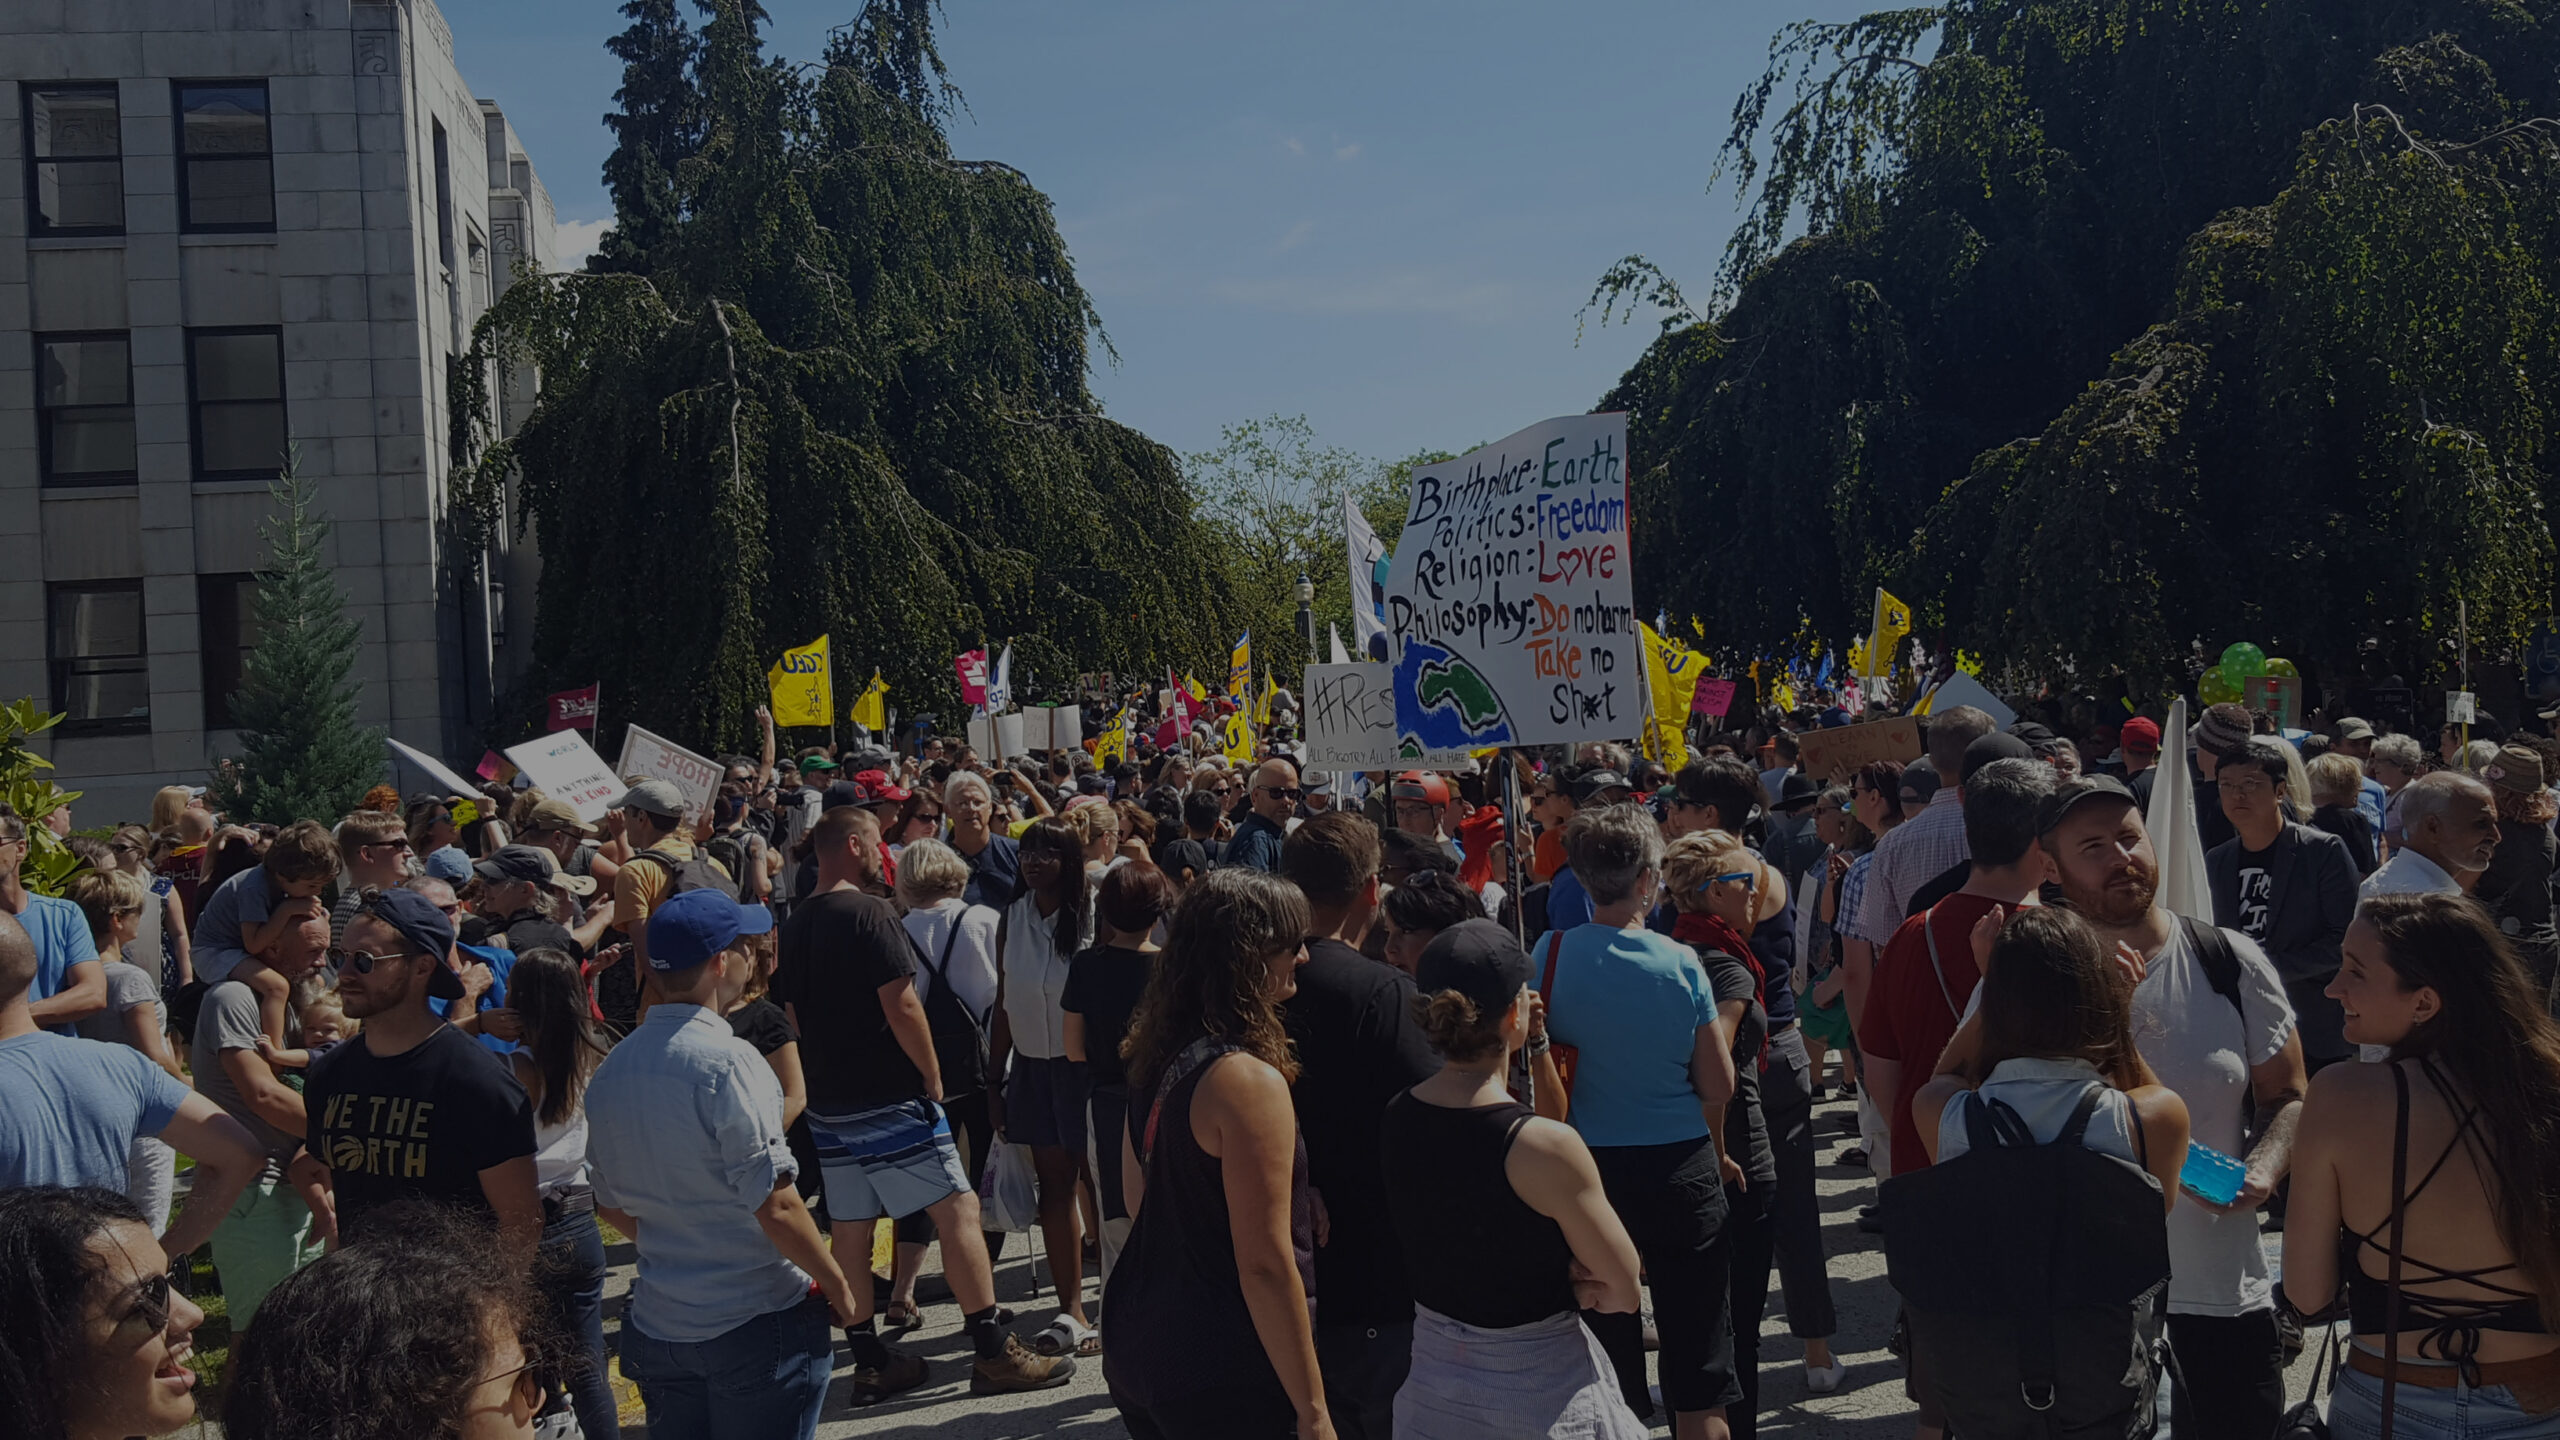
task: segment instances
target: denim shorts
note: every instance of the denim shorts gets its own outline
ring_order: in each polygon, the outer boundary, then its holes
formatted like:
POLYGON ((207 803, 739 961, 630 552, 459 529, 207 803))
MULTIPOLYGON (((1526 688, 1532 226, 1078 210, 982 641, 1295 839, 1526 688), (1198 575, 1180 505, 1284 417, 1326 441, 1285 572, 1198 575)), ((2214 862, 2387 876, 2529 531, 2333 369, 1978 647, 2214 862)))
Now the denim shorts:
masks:
MULTIPOLYGON (((2507 1386, 2431 1388, 2402 1384, 2395 1388, 2393 1434, 2396 1440, 2560 1440, 2560 1408, 2537 1415, 2525 1413, 2507 1386)), ((2328 1417, 2335 1440, 2376 1440, 2381 1435, 2383 1381, 2353 1368, 2341 1368, 2329 1402, 2328 1417)))

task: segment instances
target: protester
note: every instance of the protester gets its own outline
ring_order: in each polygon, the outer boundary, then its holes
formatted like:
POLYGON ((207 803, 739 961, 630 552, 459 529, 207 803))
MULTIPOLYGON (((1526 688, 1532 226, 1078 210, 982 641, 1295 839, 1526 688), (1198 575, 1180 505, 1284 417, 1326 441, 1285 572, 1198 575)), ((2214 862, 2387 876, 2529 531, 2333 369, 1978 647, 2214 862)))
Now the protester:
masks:
POLYGON ((558 948, 533 948, 520 953, 510 976, 511 1005, 521 1022, 521 1045, 510 1058, 513 1074, 525 1088, 536 1126, 535 1177, 543 1213, 538 1282, 549 1328, 579 1359, 569 1378, 567 1398, 585 1440, 615 1440, 619 1433, 602 1322, 607 1257, 595 1215, 596 1203, 587 1153, 590 1130, 584 1107, 586 1089, 608 1050, 601 1027, 590 1018, 584 981, 575 957, 558 948))
POLYGON ((1856 1049, 1856 1030, 1871 991, 1876 961, 1884 947, 1853 931, 1853 918, 1862 914, 1865 891, 1872 872, 1875 846, 1905 819, 1905 779, 1913 772, 1898 761, 1878 761, 1863 767, 1852 779, 1852 800, 1861 826, 1876 838, 1842 870, 1835 892, 1826 893, 1824 904, 1833 908, 1829 918, 1840 940, 1842 993, 1850 1035, 1847 1042, 1858 1062, 1857 1114, 1859 1145, 1837 1157, 1841 1163, 1866 1167, 1889 1175, 1890 1127, 1883 1112, 1876 1107, 1871 1086, 1865 1083, 1865 1056, 1856 1049))
POLYGON ((2560 967, 2560 932, 2555 932, 2552 881, 2555 865, 2560 863, 2560 840, 2555 840, 2553 821, 2560 818, 2560 799, 2547 786, 2541 754, 2527 747, 2509 743, 2480 773, 2492 791, 2500 838, 2491 860, 2472 887, 2472 895, 2486 908, 2542 995, 2551 997, 2560 967))
POLYGON ((1442 1063, 1439 1070, 1390 1102, 1381 1126, 1385 1193, 1416 1298, 1411 1370, 1394 1403, 1394 1431, 1407 1440, 1547 1439, 1634 1440, 1648 1432, 1625 1405, 1609 1360, 1578 1313, 1631 1314, 1639 1307, 1640 1286, 1636 1248, 1608 1201, 1595 1163, 1579 1134, 1514 1100, 1506 1084, 1513 1056, 1529 1044, 1535 1000, 1531 961, 1506 929, 1472 917, 1438 932, 1418 958, 1417 1019, 1442 1063))
POLYGON ((2335 1002, 2322 993, 2337 969, 2339 947, 2355 908, 2357 876, 2347 845, 2339 838, 2286 819, 2281 798, 2293 761, 2285 742, 2272 737, 2252 737, 2231 748, 2218 763, 2220 807, 2233 826, 2234 838, 2206 854, 2206 869, 2217 925, 2257 941, 2282 978, 2301 1033, 2305 1058, 2312 1072, 2353 1054, 2340 1035, 2342 1019, 2335 1002))
POLYGON ((2331 1433, 2345 1440, 2392 1434, 2550 1434, 2560 1387, 2560 1155, 2550 1127, 2560 1111, 2560 1035, 2520 961, 2476 902, 2434 893, 2368 897, 2349 932, 2332 992, 2345 1009, 2349 1042, 2388 1048, 2386 1064, 2334 1066, 2313 1080, 2298 1136, 2283 1259, 2284 1288, 2295 1307, 2318 1314, 2345 1288, 2353 1338, 2328 1409, 2331 1433), (2351 1242, 2352 1265, 2341 1275, 2341 1233, 2351 1242))
POLYGON ((1388 1436, 1413 1344, 1412 1292, 1389 1215, 1378 1135, 1387 1103, 1438 1068, 1413 1013, 1414 984, 1402 971, 1370 961, 1355 948, 1377 911, 1380 851, 1376 827, 1349 814, 1330 814, 1306 821, 1284 842, 1279 870, 1305 897, 1311 918, 1294 992, 1282 1010, 1301 1067, 1291 1094, 1308 1157, 1308 1185, 1320 1222, 1316 1257, 1317 1343, 1333 1425, 1345 1438, 1388 1436))
POLYGON ((2399 806, 2409 783, 2425 773, 2425 753, 2415 737, 2401 734, 2379 736, 2372 743, 2368 766, 2370 778, 2383 790, 2383 815, 2376 834, 2382 843, 2395 850, 2404 842, 2404 829, 2399 806))
POLYGON ((378 1213, 402 1198, 417 1198, 469 1212, 519 1264, 535 1254, 543 1217, 536 1184, 534 1120, 524 1089, 497 1056, 433 1013, 429 999, 462 1000, 467 992, 447 960, 455 942, 450 922, 434 903, 411 889, 371 893, 346 931, 338 982, 347 1015, 365 1023, 358 1038, 317 1059, 306 1079, 307 1159, 326 1171, 341 1237, 359 1241, 378 1213))
POLYGON ((2194 805, 2202 847, 2209 853, 2234 838, 2234 827, 2219 799, 2219 769, 2226 758, 2241 751, 2254 732, 2254 719, 2246 708, 2234 703, 2219 703, 2207 707, 2190 731, 2196 779, 2194 805))
MULTIPOLYGON (((1663 846, 1660 830, 1642 807, 1619 805, 1582 810, 1566 828, 1567 859, 1597 906, 1592 923, 1550 933, 1532 957, 1547 976, 1548 1033, 1579 1051, 1570 1120, 1591 1150, 1609 1200, 1643 1258, 1660 1344, 1661 1396, 1681 1440, 1723 1436, 1726 1409, 1741 1399, 1726 1305, 1731 1259, 1725 1186, 1744 1177, 1724 1131, 1737 1079, 1710 978, 1690 948, 1640 926, 1659 893, 1663 846)), ((1611 1358, 1629 1409, 1648 1421, 1655 1408, 1646 1388, 1642 1326, 1633 1314, 1586 1312, 1584 1318, 1611 1358)))
MULTIPOLYGON (((2133 1186, 2142 1215, 2118 1217, 2108 1209, 2117 1190, 2077 1190, 2055 1223, 2068 1228, 2038 1240, 2058 1250, 2088 1244, 2093 1220, 2158 1223, 2176 1204, 2190 1121, 2183 1102, 2149 1072, 2132 1040, 2129 991, 2091 925, 2072 911, 2032 906, 2011 915, 1997 904, 1980 914, 1962 943, 1967 961, 1981 950, 1981 1014, 1958 1035, 1911 1101, 1927 1165, 1950 1165, 2005 1129, 2013 1135, 2000 1145, 2079 1145, 2148 1175, 2149 1187, 2133 1186)), ((1913 1372, 1925 1385, 1922 1426, 1936 1413, 1957 1436, 2060 1435, 2149 1436, 2157 1376, 2149 1356, 2159 1330, 2153 1295, 2146 1294, 2099 1326, 2076 1310, 2029 1319, 1998 1313, 1986 1322, 1913 1303, 1908 1309, 1913 1372), (2036 1326, 2050 1363, 2031 1368, 2021 1322, 2036 1326)), ((1923 1227, 1913 1239, 1926 1248, 1939 1238, 1917 1211, 1892 1222, 1923 1227)), ((2023 1260, 2059 1267, 2064 1256, 2027 1250, 2023 1260)), ((2001 1294, 1997 1281, 1986 1278, 1984 1300, 2001 1294)))
POLYGON ((314 1263, 278 1287, 257 1323, 235 1336, 222 1416, 225 1440, 400 1440, 420 1436, 451 1436, 469 1440, 529 1437, 561 1357, 526 1269, 516 1258, 487 1245, 468 1219, 430 1205, 406 1202, 395 1206, 377 1235, 314 1263))
POLYGON ((1247 1440, 1332 1440, 1336 1434, 1320 1372, 1309 1304, 1315 1239, 1306 1150, 1298 1134, 1288 1086, 1298 1068, 1278 1007, 1292 995, 1313 919, 1299 889, 1256 869, 1231 867, 1212 872, 1185 892, 1123 1048, 1131 1081, 1123 1180, 1134 1214, 1132 1233, 1104 1296, 1113 1331, 1104 1360, 1111 1396, 1134 1440, 1177 1440, 1210 1435, 1247 1440))
POLYGON ((2147 811, 2160 760, 2161 734, 2158 723, 2146 716, 2135 716, 2125 721, 2117 730, 2122 762, 2122 780, 2139 805, 2147 811))
POLYGON ((1443 827, 1452 795, 1447 780, 1435 772, 1414 770, 1397 774, 1388 788, 1390 828, 1426 841, 1442 853, 1454 869, 1462 857, 1443 827))
POLYGON ((1062 1313, 1034 1343, 1046 1353, 1096 1353, 1098 1343, 1083 1304, 1081 1217, 1074 1198, 1085 1160, 1085 1067, 1067 1058, 1061 1001, 1074 956, 1093 943, 1092 893, 1084 868, 1084 841, 1068 823, 1046 819, 1034 822, 1021 839, 1021 894, 1004 912, 999 933, 1000 997, 989 1033, 990 1066, 1008 1074, 1002 1092, 989 1096, 993 1126, 1012 1141, 1030 1146, 1039 1178, 1041 1230, 1062 1313))
MULTIPOLYGON (((1798 942, 1793 984, 1799 1027, 1808 1062, 1809 1099, 1827 1098, 1828 1057, 1835 1047, 1845 1051, 1851 1039, 1850 1020, 1842 996, 1846 979, 1839 973, 1840 943, 1836 928, 1837 890, 1854 858, 1871 850, 1875 836, 1859 822, 1849 786, 1827 787, 1816 803, 1814 829, 1821 846, 1789 889, 1797 910, 1798 942)), ((1844 1077, 1849 1065, 1844 1053, 1844 1077)))
POLYGON ((2435 771, 2412 781, 2394 797, 2400 837, 2390 858, 2359 888, 2362 899, 2401 893, 2460 893, 2490 866, 2502 837, 2493 791, 2478 778, 2454 771, 2435 771))
POLYGON ((24 885, 21 872, 29 851, 26 823, 7 803, 0 803, 0 915, 10 916, 35 950, 35 969, 25 993, 29 1011, 35 1025, 71 1034, 71 1027, 106 1008, 109 998, 105 976, 86 920, 78 906, 66 900, 34 892, 24 885))
POLYGON ((1219 863, 1230 866, 1244 866, 1269 872, 1279 870, 1282 844, 1302 795, 1295 765, 1284 759, 1267 760, 1253 771, 1247 793, 1249 812, 1237 825, 1219 863))
POLYGON ((1386 961, 1409 975, 1414 974, 1420 953, 1438 934, 1466 920, 1485 918, 1477 898, 1450 876, 1438 870, 1422 870, 1384 895, 1380 910, 1386 929, 1383 952, 1386 961))
MULTIPOLYGON (((912 840, 901 854, 896 888, 902 923, 916 949, 915 991, 933 1036, 944 1093, 941 1102, 963 1159, 965 1176, 982 1175, 995 1137, 989 1114, 985 1038, 999 992, 997 945, 1002 916, 995 910, 963 899, 971 875, 965 861, 938 840, 912 840)), ((911 1329, 923 1323, 914 1292, 935 1222, 920 1212, 899 1218, 891 1298, 881 1309, 883 1329, 911 1329)), ((984 1242, 991 1256, 1000 1256, 1005 1234, 989 1231, 984 1242)))
POLYGON ((986 780, 973 772, 955 771, 946 782, 943 793, 944 810, 951 826, 948 842, 970 869, 970 883, 962 896, 968 904, 1002 910, 1013 902, 1020 884, 1020 850, 1014 838, 999 832, 993 794, 986 780))
POLYGON ((2285 1407, 2284 1346, 2256 1216, 2288 1172, 2307 1072, 2290 1002, 2275 967, 2250 936, 2173 916, 2158 904, 2159 863, 2140 808, 2128 787, 2097 777, 2058 788, 2039 819, 2039 838, 2071 907, 2093 925, 2103 948, 2120 955, 2129 947, 2140 978, 2131 995, 2132 1038, 2143 1059, 2188 1108, 2191 1142, 2245 1163, 2244 1181, 2227 1205, 2188 1194, 2169 1216, 2168 1340, 2176 1359, 2172 1398, 2177 1432, 2210 1440, 2260 1440, 2274 1433, 2285 1407))
POLYGON ((0 1191, 0 1288, 10 1299, 0 1310, 0 1433, 32 1440, 117 1440, 174 1433, 196 1418, 196 1373, 187 1366, 204 1311, 171 1283, 172 1262, 131 1200, 99 1187, 37 1186, 0 1191))
MULTIPOLYGON (((146 912, 144 885, 121 870, 82 872, 71 879, 66 896, 81 908, 107 977, 109 999, 106 1008, 80 1022, 76 1030, 84 1039, 130 1046, 175 1078, 185 1077, 166 1037, 157 977, 122 959, 146 912)), ((156 1234, 166 1223, 173 1194, 175 1155, 154 1136, 137 1136, 128 1163, 128 1196, 152 1222, 156 1234)))
POLYGON ((613 899, 613 921, 629 938, 629 957, 601 965, 594 978, 597 1001, 605 1019, 618 1028, 628 1028, 648 1001, 647 988, 656 969, 648 964, 646 923, 657 906, 676 894, 709 887, 736 896, 735 880, 710 860, 698 857, 683 822, 686 807, 681 791, 665 780, 645 780, 630 787, 614 805, 632 854, 616 871, 613 899))
MULTIPOLYGON (((1941 784, 1918 815, 1906 814, 1904 824, 1878 841, 1859 911, 1845 931, 1881 949, 1890 943, 1904 921, 1909 904, 1921 887, 1971 857, 1963 815, 1965 799, 1958 787, 1941 784)), ((1990 715, 1973 707, 1961 706, 1930 716, 1926 728, 1928 757, 1937 776, 1961 776, 1968 745, 1995 730, 1990 715)))
POLYGON ((2313 828, 2337 837, 2348 849, 2359 883, 2379 866, 2373 824, 2361 806, 2364 772, 2353 757, 2334 751, 2304 762, 2305 771, 2312 790, 2313 808, 2305 820, 2313 828))
POLYGON ((172 992, 194 980, 187 914, 171 878, 155 874, 149 863, 151 835, 140 825, 119 826, 107 843, 114 868, 135 880, 143 889, 143 909, 135 927, 134 937, 124 945, 124 959, 147 973, 164 991, 172 992))
MULTIPOLYGON (((212 1258, 222 1277, 230 1324, 245 1328, 273 1287, 319 1255, 323 1243, 337 1235, 334 1214, 325 1208, 315 1214, 288 1174, 310 1130, 304 1095, 285 1078, 275 1048, 262 1028, 260 992, 268 980, 288 990, 318 973, 328 957, 328 922, 315 910, 294 921, 262 954, 249 956, 201 996, 189 1057, 197 1089, 258 1139, 262 1165, 212 1236, 212 1258)), ((289 1028, 288 1041, 304 1044, 298 1022, 289 1028)))
POLYGON ((1123 1247, 1131 1224, 1122 1181, 1120 1154, 1126 1132, 1128 1086, 1120 1047, 1160 949, 1153 936, 1177 899, 1173 885, 1151 862, 1139 860, 1115 867, 1101 882, 1096 900, 1098 944, 1081 951, 1072 962, 1060 999, 1064 1054, 1086 1070, 1086 1160, 1099 1222, 1097 1244, 1101 1282, 1106 1289, 1123 1247))
POLYGON ((341 943, 346 925, 359 913, 363 891, 395 889, 409 879, 420 860, 398 815, 360 809, 345 816, 332 831, 332 839, 343 867, 338 896, 329 912, 331 945, 341 943))

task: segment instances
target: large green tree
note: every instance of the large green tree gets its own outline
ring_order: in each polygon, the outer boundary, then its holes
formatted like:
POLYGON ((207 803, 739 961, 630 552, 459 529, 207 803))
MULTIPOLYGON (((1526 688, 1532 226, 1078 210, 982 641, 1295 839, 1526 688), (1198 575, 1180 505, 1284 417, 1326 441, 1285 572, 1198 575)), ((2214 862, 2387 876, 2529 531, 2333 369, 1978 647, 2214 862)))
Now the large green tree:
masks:
POLYGON ((1741 97, 1721 162, 1748 202, 1701 316, 1672 282, 1634 256, 1606 276, 1595 302, 1660 307, 1665 330, 1603 404, 1632 411, 1639 509, 1639 606, 1697 616, 1718 646, 1753 654, 1811 630, 1836 645, 1865 628, 1869 587, 1888 583, 1920 609, 1923 630, 2045 678, 2123 670, 2147 683, 2175 683, 2230 639, 2341 668, 2370 640, 2381 669, 2432 671, 2465 601, 2475 640, 2511 641, 2552 610, 2550 398, 2560 386, 2560 125, 2560 5, 2548 0, 1950 0, 1945 4, 1781 31, 1765 78, 1741 97))
POLYGON ((673 211, 624 272, 526 277, 482 322, 456 394, 462 499, 484 518, 510 512, 536 535, 544 559, 529 697, 551 685, 603 680, 607 732, 632 719, 707 746, 743 744, 768 663, 784 648, 830 632, 845 702, 878 665, 902 710, 951 712, 958 699, 949 657, 985 639, 1012 642, 1034 689, 1061 687, 1079 670, 1143 673, 1171 654, 1209 654, 1231 623, 1212 545, 1171 451, 1099 414, 1085 377, 1099 318, 1078 283, 1046 197, 1011 166, 955 158, 940 124, 956 98, 934 44, 928 0, 873 0, 808 68, 765 56, 751 6, 716 0, 686 75, 700 136, 673 169, 673 211), (541 398, 517 434, 501 438, 487 427, 486 376, 529 365, 541 374, 541 398))

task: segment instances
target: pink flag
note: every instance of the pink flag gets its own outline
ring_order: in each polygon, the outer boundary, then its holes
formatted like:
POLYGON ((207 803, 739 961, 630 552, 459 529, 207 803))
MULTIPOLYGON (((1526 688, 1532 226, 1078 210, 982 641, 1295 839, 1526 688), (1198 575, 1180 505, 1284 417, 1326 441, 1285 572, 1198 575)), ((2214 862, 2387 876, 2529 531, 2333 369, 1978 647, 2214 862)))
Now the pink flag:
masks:
POLYGON ((554 732, 570 729, 586 729, 592 731, 596 725, 601 682, 583 688, 551 693, 547 700, 548 722, 545 731, 554 732))
POLYGON ((982 648, 961 653, 954 660, 965 703, 980 707, 986 703, 986 685, 988 669, 988 657, 982 648))

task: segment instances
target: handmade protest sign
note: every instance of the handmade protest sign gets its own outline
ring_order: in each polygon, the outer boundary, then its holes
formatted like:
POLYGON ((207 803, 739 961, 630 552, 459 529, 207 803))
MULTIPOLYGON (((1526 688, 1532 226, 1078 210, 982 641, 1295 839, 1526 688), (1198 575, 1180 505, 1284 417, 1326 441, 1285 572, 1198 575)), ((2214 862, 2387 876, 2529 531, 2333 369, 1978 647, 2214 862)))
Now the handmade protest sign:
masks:
POLYGON ((1702 676, 1698 681, 1692 700, 1691 709, 1693 713, 1722 717, 1730 711, 1738 686, 1733 680, 1702 676))
POLYGON ((549 797, 570 804, 582 822, 592 823, 602 817, 625 787, 578 731, 565 729, 510 748, 504 754, 549 797))
POLYGON ((1918 759, 1923 753, 1919 726, 1913 718, 1906 716, 1864 724, 1811 730, 1797 736, 1801 771, 1823 782, 1841 780, 1869 763, 1888 760, 1906 762, 1918 759))
POLYGON ((684 825, 690 830, 711 808, 722 772, 718 764, 633 724, 628 728, 617 771, 628 782, 661 778, 675 785, 687 803, 684 825))
POLYGON ((1384 585, 1399 756, 1415 764, 1428 752, 1630 738, 1644 721, 1646 703, 1631 590, 1625 415, 1571 415, 1539 423, 1469 455, 1413 471, 1406 523, 1384 585))
POLYGON ((1337 771, 1453 767, 1467 753, 1462 750, 1428 752, 1419 756, 1400 756, 1392 673, 1388 667, 1372 663, 1309 665, 1304 672, 1306 764, 1313 768, 1337 771))
POLYGON ((470 796, 479 793, 476 783, 461 776, 439 759, 396 739, 386 738, 386 743, 396 757, 407 762, 426 775, 449 796, 470 796))

